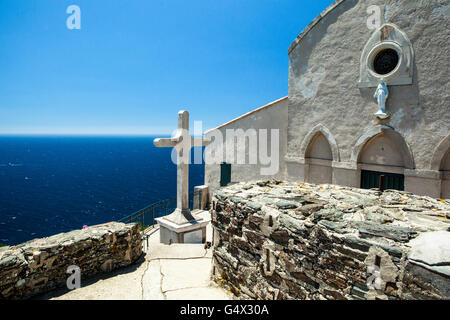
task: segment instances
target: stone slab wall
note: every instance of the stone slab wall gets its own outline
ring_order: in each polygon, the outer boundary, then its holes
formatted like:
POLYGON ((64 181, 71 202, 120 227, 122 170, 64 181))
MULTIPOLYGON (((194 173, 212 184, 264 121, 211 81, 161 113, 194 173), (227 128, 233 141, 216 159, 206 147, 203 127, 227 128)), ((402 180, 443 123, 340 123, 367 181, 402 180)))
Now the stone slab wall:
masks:
POLYGON ((212 212, 214 231, 214 280, 225 285, 237 296, 244 299, 450 299, 450 202, 392 190, 381 193, 377 191, 327 185, 293 184, 271 181, 252 183, 241 183, 217 190, 214 194, 212 212))
POLYGON ((113 222, 59 234, 47 238, 37 239, 12 247, 0 247, 0 299, 22 299, 46 292, 56 288, 65 286, 70 274, 66 273, 69 266, 75 265, 81 269, 81 281, 95 274, 106 272, 132 264, 142 255, 142 238, 137 224, 127 224, 113 222))

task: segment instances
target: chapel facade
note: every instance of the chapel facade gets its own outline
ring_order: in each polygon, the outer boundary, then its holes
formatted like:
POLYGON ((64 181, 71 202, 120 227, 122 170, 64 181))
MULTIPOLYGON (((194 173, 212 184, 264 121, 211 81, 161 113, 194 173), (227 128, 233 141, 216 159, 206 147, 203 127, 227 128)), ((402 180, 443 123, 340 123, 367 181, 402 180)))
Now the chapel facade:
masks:
MULTIPOLYGON (((205 133, 206 137, 214 140, 218 131, 226 139, 228 129, 240 129, 247 142, 231 152, 235 155, 241 153, 250 158, 254 152, 250 147, 250 140, 262 138, 254 133, 264 129, 278 129, 279 170, 270 176, 262 174, 260 170, 268 165, 259 159, 256 163, 238 163, 227 157, 231 150, 224 144, 214 146, 222 149, 224 156, 222 164, 205 164, 205 183, 214 189, 229 183, 273 178, 287 181, 342 185, 363 188, 378 188, 379 175, 384 175, 385 187, 438 198, 450 199, 450 83, 449 79, 450 29, 450 0, 413 1, 409 0, 337 0, 306 27, 288 48, 289 62, 289 81, 288 96, 258 108, 205 133), (375 5, 380 9, 380 22, 373 29, 369 22, 375 5), (379 89, 384 84, 387 91, 379 89)), ((273 137, 268 134, 268 149, 270 154, 273 137)))

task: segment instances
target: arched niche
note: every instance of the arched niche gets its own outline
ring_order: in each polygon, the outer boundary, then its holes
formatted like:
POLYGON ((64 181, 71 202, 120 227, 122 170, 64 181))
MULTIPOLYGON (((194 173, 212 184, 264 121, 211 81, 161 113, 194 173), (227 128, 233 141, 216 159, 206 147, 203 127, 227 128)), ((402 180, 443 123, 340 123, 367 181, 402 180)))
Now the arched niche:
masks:
POLYGON ((441 166, 440 168, 442 180, 441 183, 441 198, 448 199, 450 199, 450 149, 448 149, 441 162, 441 166))
POLYGON ((320 132, 319 132, 311 139, 310 143, 307 148, 305 154, 305 158, 308 159, 316 159, 327 160, 332 161, 333 159, 332 151, 329 143, 325 136, 320 132))
POLYGON ((446 171, 450 172, 450 148, 449 148, 443 158, 441 162, 440 171, 446 171))
POLYGON ((336 141, 331 133, 328 128, 321 124, 319 124, 312 128, 311 130, 305 137, 302 142, 300 150, 300 157, 307 158, 307 151, 318 134, 321 134, 327 141, 331 151, 332 156, 331 160, 335 161, 339 161, 339 150, 336 141))
POLYGON ((431 162, 431 169, 433 170, 440 171, 441 175, 441 198, 450 199, 450 134, 446 138, 441 141, 435 150, 431 162))
POLYGON ((310 183, 323 184, 332 184, 332 161, 338 161, 339 155, 337 144, 334 138, 328 129, 324 125, 319 124, 312 129, 305 138, 300 151, 305 160, 305 173, 306 181, 310 183))
POLYGON ((443 167, 445 167, 444 159, 445 160, 450 148, 450 135, 449 135, 441 141, 434 151, 433 154, 430 167, 431 170, 442 170, 443 167))

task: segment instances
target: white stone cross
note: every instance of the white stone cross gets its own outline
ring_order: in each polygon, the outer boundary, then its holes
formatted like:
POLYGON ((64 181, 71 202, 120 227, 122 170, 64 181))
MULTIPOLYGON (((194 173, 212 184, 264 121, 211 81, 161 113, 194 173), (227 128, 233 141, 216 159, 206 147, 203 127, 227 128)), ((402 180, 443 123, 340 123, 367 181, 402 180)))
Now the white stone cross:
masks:
POLYGON ((191 222, 195 222, 197 219, 191 215, 189 208, 189 172, 190 152, 191 146, 205 146, 209 144, 210 140, 199 138, 192 138, 189 132, 189 112, 184 110, 178 112, 178 124, 177 131, 174 137, 170 138, 158 138, 154 140, 154 145, 157 147, 172 147, 176 149, 177 153, 177 207, 173 213, 165 217, 167 219, 179 225, 191 222))

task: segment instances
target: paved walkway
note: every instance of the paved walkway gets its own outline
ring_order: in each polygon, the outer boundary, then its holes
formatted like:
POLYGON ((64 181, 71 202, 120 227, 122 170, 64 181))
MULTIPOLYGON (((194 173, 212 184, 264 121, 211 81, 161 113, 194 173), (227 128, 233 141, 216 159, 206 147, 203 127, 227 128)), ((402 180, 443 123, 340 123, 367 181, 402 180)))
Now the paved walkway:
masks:
MULTIPOLYGON (((114 272, 105 277, 95 277, 87 283, 82 283, 82 287, 72 291, 62 290, 49 293, 40 297, 40 299, 71 300, 176 300, 184 299, 193 300, 231 300, 233 296, 210 280, 212 264, 212 249, 205 249, 203 244, 180 244, 164 245, 159 243, 159 230, 155 229, 149 238, 149 246, 146 255, 137 264, 114 272)), ((210 225, 207 234, 207 241, 211 241, 210 225)))

